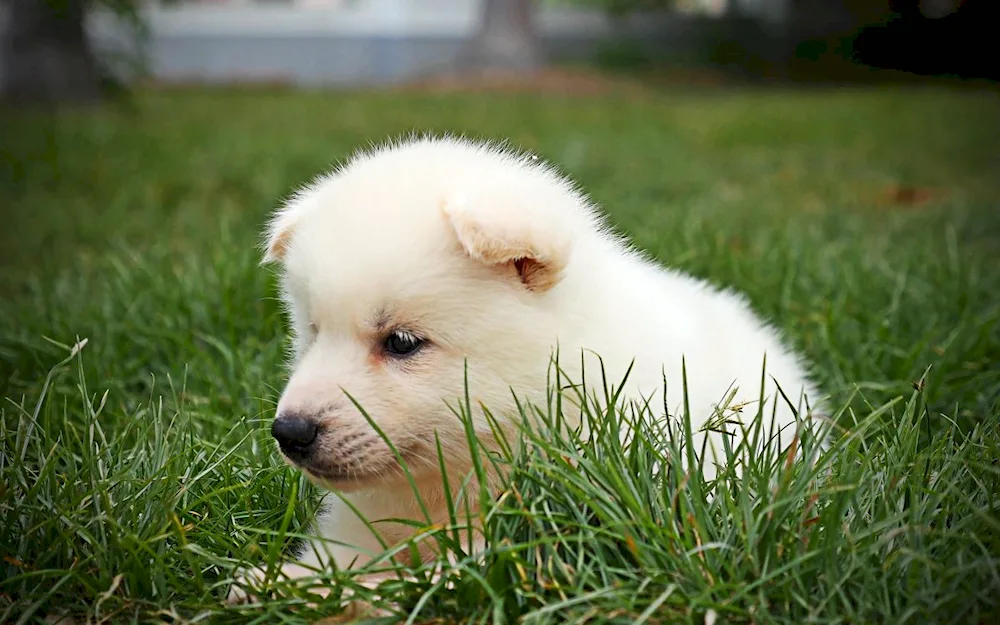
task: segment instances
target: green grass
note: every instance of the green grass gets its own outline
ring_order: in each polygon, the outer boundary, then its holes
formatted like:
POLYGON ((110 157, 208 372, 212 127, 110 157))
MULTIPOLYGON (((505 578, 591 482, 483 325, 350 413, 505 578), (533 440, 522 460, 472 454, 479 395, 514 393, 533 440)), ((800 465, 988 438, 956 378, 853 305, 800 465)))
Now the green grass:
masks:
POLYGON ((263 607, 226 608, 221 603, 236 565, 275 561, 316 510, 317 492, 278 459, 266 430, 283 380, 284 327, 270 274, 257 266, 258 231, 268 210, 296 186, 361 145, 415 129, 507 138, 548 157, 583 184, 636 243, 666 263, 741 289, 811 359, 848 432, 813 468, 748 460, 744 477, 724 473, 715 485, 683 476, 671 460, 661 480, 650 479, 653 457, 679 458, 684 434, 651 432, 625 450, 603 436, 591 445, 534 437, 498 505, 488 508, 487 531, 493 547, 484 566, 463 559, 450 574, 454 591, 430 583, 390 582, 387 592, 408 607, 421 606, 415 620, 523 622, 704 622, 708 613, 733 623, 984 623, 1000 617, 1000 395, 1000 128, 996 93, 874 89, 851 91, 679 91, 573 99, 552 96, 199 92, 139 95, 134 106, 57 115, 0 112, 0 191, 5 227, 0 237, 0 382, 4 396, 0 454, 0 622, 26 622, 56 612, 96 621, 300 622, 335 613, 335 599, 310 609, 294 587, 263 607), (895 186, 916 189, 919 202, 887 200, 895 186), (80 337, 89 342, 70 359, 70 348, 80 337))

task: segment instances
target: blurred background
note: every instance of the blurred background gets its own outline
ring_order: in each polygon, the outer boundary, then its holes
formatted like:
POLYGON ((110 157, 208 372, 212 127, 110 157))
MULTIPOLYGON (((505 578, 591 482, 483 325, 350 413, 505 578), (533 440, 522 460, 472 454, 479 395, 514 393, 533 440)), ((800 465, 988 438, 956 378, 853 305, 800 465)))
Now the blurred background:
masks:
POLYGON ((0 4, 0 79, 8 101, 65 101, 97 98, 101 87, 138 81, 195 84, 257 83, 308 86, 389 84, 474 72, 529 73, 550 65, 595 64, 619 70, 648 70, 701 71, 685 76, 702 79, 723 72, 728 79, 759 80, 832 81, 885 79, 889 69, 919 75, 949 75, 971 78, 999 78, 995 39, 997 2, 990 0, 3 0, 0 4))

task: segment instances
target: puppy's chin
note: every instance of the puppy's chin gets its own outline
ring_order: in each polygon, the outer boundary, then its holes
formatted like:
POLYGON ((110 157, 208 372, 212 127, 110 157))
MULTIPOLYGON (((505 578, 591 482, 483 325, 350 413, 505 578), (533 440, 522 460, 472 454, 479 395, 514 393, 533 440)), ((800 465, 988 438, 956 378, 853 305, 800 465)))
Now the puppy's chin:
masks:
POLYGON ((306 468, 300 468, 309 480, 318 486, 326 490, 347 493, 358 492, 375 488, 392 480, 387 475, 345 475, 333 476, 325 474, 319 475, 306 468))
MULTIPOLYGON (((394 456, 388 451, 386 457, 368 458, 363 463, 353 464, 350 469, 344 467, 312 462, 297 462, 282 453, 283 460, 291 466, 301 471, 311 482, 324 489, 348 493, 357 492, 388 485, 407 484, 406 472, 402 469, 394 456)), ((415 467, 415 462, 404 453, 403 457, 412 476, 417 479, 421 478, 426 467, 415 467)))

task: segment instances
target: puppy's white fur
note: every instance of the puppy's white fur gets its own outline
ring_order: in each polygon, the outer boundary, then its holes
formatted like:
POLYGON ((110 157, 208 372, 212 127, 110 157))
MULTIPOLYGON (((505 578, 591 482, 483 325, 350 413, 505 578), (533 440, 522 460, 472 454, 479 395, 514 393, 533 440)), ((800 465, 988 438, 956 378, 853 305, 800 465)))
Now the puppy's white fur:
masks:
MULTIPOLYGON (((608 380, 620 380, 631 366, 624 397, 682 414, 682 357, 686 362, 692 424, 697 430, 734 388, 733 405, 746 404, 743 414, 755 415, 766 355, 768 417, 777 394, 775 380, 805 415, 804 397, 813 403, 820 398, 800 358, 750 308, 744 297, 652 263, 610 231, 594 206, 568 180, 532 156, 454 138, 421 138, 390 144, 356 156, 344 166, 304 188, 275 215, 267 234, 265 261, 281 264, 281 284, 294 336, 293 373, 278 405, 278 414, 305 414, 321 423, 318 458, 297 464, 318 483, 337 491, 318 523, 317 533, 340 544, 306 549, 300 562, 319 565, 318 553, 327 553, 338 567, 358 566, 380 551, 380 544, 341 496, 371 521, 390 518, 424 519, 413 492, 392 454, 346 394, 358 402, 406 458, 434 522, 448 518, 434 440, 440 438, 451 483, 459 483, 471 466, 463 426, 448 407, 463 398, 466 361, 473 406, 484 405, 497 417, 517 415, 514 397, 545 406, 546 382, 554 349, 571 381, 600 385, 600 357, 608 380), (427 341, 411 357, 395 358, 384 350, 385 337, 398 330, 427 341)), ((794 412, 779 398, 773 424, 790 441, 794 412)), ((389 545, 406 540, 414 531, 405 525, 377 524, 376 528, 389 545)), ((491 445, 490 428, 481 414, 475 414, 475 428, 486 446, 491 445)))

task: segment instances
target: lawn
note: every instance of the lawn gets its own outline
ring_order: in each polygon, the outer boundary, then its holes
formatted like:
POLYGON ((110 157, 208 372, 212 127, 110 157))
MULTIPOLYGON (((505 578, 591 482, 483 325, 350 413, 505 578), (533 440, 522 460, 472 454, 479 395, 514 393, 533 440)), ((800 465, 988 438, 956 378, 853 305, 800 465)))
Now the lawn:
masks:
MULTIPOLYGON (((259 229, 268 211, 299 184, 370 142, 416 130, 505 138, 541 154, 581 182, 629 237, 663 262, 742 290, 810 358, 845 431, 814 468, 780 463, 707 484, 669 472, 659 484, 649 478, 650 444, 623 452, 605 441, 578 452, 572 441, 537 441, 512 475, 509 495, 487 511, 491 550, 484 565, 464 558, 448 574, 453 590, 428 582, 390 582, 386 592, 415 613, 414 622, 523 622, 983 623, 1000 621, 1000 105, 996 92, 875 87, 862 90, 627 89, 577 98, 555 94, 399 92, 332 93, 204 91, 140 93, 130 105, 57 114, 0 111, 0 200, 6 225, 0 237, 0 382, 3 396, 0 446, 0 622, 30 622, 55 613, 101 622, 307 622, 336 613, 336 599, 307 606, 301 588, 287 588, 264 606, 225 607, 222 602, 236 566, 276 560, 315 512, 318 493, 278 458, 267 432, 283 379, 284 325, 270 272, 257 266, 259 229), (564 453, 579 459, 578 471, 560 462, 564 453)), ((329 585, 350 584, 349 575, 327 572, 329 585)))

